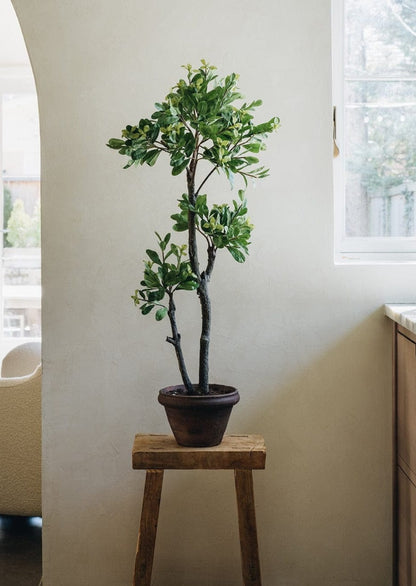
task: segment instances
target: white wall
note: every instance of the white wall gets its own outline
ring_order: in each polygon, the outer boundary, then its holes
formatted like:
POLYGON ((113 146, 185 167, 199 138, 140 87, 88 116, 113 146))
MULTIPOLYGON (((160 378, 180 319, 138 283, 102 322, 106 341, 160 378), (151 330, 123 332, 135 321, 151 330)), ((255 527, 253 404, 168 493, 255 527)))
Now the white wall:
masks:
MULTIPOLYGON (((220 258, 213 285, 215 314, 212 379, 238 385, 243 398, 233 413, 229 432, 263 433, 268 447, 267 470, 254 473, 264 585, 275 586, 389 586, 391 565, 390 327, 381 310, 384 301, 414 301, 416 272, 412 266, 334 267, 332 248, 330 45, 330 0, 196 1, 68 0, 14 1, 33 64, 39 96, 42 135, 44 320, 44 586, 125 586, 130 585, 144 474, 130 469, 130 451, 135 432, 168 432, 164 415, 156 400, 157 389, 178 380, 172 349, 163 341, 168 327, 137 315, 129 297, 139 280, 143 251, 153 243, 153 229, 166 230, 184 179, 172 179, 161 160, 156 168, 123 171, 121 158, 104 146, 107 139, 148 113, 180 75, 179 65, 205 57, 224 72, 239 71, 242 90, 250 98, 264 98, 263 116, 280 115, 283 128, 270 141, 265 159, 273 174, 248 194, 256 230, 250 259, 244 267, 220 258)), ((241 583, 232 474, 224 472, 171 472, 165 477, 153 586, 236 586, 241 583)), ((182 333, 192 354, 196 306, 186 310, 182 333)))

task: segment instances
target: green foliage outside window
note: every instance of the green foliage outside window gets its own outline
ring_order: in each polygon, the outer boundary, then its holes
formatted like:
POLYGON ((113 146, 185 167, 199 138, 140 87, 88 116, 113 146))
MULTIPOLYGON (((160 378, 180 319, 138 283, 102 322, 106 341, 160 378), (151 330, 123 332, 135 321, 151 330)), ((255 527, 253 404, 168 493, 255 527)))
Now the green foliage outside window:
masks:
POLYGON ((7 224, 7 230, 6 239, 9 245, 7 246, 24 248, 31 247, 40 247, 40 209, 39 202, 36 206, 32 217, 25 210, 24 202, 20 199, 17 199, 14 203, 7 224))
POLYGON ((348 236, 390 236, 392 228, 390 214, 393 196, 401 195, 404 200, 399 236, 414 236, 416 228, 414 220, 416 173, 416 103, 415 99, 416 53, 416 13, 411 3, 400 0, 390 0, 383 2, 376 0, 345 0, 345 54, 346 100, 345 122, 347 138, 345 150, 346 162, 346 231, 348 236), (377 199, 384 208, 384 225, 372 225, 371 206, 377 199))
POLYGON ((7 239, 7 231, 6 233, 8 223, 13 207, 12 197, 11 192, 7 187, 4 187, 3 194, 3 231, 4 229, 3 238, 3 247, 10 247, 11 245, 7 239))

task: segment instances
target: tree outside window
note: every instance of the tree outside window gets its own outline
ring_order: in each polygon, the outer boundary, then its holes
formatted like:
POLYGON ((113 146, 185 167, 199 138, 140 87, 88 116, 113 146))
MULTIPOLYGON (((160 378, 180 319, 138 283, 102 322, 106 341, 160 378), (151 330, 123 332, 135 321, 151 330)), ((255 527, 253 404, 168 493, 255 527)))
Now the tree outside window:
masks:
MULTIPOLYGON (((343 237, 347 239, 362 238, 416 238, 416 0, 343 0, 343 8, 343 120, 341 154, 344 171, 343 191, 344 201, 343 237)), ((340 73, 334 66, 334 77, 340 73)), ((341 3, 334 0, 334 6, 341 3)))

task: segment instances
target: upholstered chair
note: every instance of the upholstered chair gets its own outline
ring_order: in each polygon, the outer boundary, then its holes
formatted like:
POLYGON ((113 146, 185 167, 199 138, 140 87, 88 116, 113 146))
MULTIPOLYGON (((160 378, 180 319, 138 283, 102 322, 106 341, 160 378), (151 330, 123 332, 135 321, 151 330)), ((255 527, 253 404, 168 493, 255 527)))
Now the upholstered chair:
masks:
POLYGON ((26 343, 12 350, 3 360, 0 382, 0 515, 41 516, 41 366, 40 343, 26 343))

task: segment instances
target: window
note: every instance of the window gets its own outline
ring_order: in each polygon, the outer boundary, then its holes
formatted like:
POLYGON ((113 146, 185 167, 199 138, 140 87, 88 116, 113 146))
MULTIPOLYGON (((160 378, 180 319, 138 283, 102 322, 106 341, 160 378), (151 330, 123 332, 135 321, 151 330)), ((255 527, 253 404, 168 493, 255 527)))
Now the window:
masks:
POLYGON ((0 239, 0 354, 3 355, 14 346, 28 340, 39 340, 41 335, 41 279, 40 248, 40 149, 37 101, 33 78, 30 68, 0 68, 0 146, 2 210, 2 233, 0 239))
POLYGON ((334 147, 335 230, 336 261, 416 261, 416 0, 333 0, 333 65, 334 131, 336 143, 334 147))

